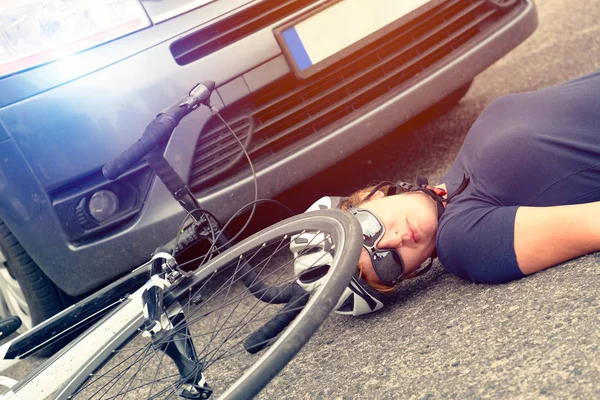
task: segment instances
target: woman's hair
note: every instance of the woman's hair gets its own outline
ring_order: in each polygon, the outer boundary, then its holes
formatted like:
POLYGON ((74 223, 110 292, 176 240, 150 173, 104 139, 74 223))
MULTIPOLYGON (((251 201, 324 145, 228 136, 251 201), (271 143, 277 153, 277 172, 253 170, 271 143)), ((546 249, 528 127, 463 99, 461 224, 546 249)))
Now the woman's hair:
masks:
MULTIPOLYGON (((378 185, 374 184, 363 189, 358 190, 353 193, 347 198, 340 203, 339 208, 345 211, 349 211, 350 206, 358 207, 365 202, 365 198, 370 195, 377 186, 378 185)), ((382 192, 386 197, 391 186, 392 185, 388 185, 381 187, 378 191, 382 192)))
MULTIPOLYGON (((345 211, 349 211, 350 207, 358 207, 365 202, 365 200, 373 191, 378 185, 371 185, 371 186, 358 190, 353 193, 346 199, 345 199, 340 203, 339 208, 345 211)), ((395 290, 397 286, 390 286, 371 281, 367 279, 362 270, 362 266, 358 266, 360 276, 372 287, 376 290, 382 293, 389 293, 395 290)), ((389 190, 392 185, 387 185, 382 187, 378 190, 387 196, 389 190)))
POLYGON ((371 281, 365 277, 362 272, 362 267, 359 265, 358 267, 360 275, 367 284, 376 290, 381 293, 388 294, 396 290, 397 286, 390 286, 371 281))

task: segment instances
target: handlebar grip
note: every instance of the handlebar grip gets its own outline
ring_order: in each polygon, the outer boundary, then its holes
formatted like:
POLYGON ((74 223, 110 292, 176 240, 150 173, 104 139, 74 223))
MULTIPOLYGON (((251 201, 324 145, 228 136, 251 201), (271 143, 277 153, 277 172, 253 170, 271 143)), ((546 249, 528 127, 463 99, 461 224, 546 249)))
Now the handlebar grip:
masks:
POLYGON ((110 180, 114 180, 123 174, 137 162, 156 146, 154 144, 148 137, 144 136, 121 154, 108 162, 104 165, 102 171, 104 176, 110 180))
POLYGON ((265 348, 270 342, 274 338, 287 327, 302 310, 311 295, 295 282, 289 287, 293 293, 286 305, 269 321, 245 340, 243 344, 247 352, 253 354, 265 348))
POLYGON ((145 157, 148 163, 159 177, 171 193, 175 193, 187 185, 167 161, 160 150, 155 150, 148 153, 145 157))
POLYGON ((141 139, 120 155, 105 164, 102 171, 105 177, 111 180, 116 179, 130 168, 137 162, 168 139, 175 128, 182 119, 202 104, 209 105, 210 97, 215 88, 215 82, 211 81, 204 81, 195 85, 188 94, 157 115, 155 119, 147 126, 141 139))
POLYGON ((122 153, 105 164, 102 170, 105 177, 111 180, 116 179, 149 153, 158 147, 169 138, 177 123, 172 114, 168 113, 158 115, 146 128, 142 137, 129 148, 122 153))

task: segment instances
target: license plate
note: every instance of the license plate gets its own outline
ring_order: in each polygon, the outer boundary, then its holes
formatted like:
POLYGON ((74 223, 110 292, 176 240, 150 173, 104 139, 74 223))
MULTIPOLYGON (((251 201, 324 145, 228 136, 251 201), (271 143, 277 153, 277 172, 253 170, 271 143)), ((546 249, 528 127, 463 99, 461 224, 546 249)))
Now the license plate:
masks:
POLYGON ((296 76, 306 78, 331 65, 366 46, 401 25, 439 4, 446 0, 337 0, 313 11, 274 30, 275 35, 296 76))

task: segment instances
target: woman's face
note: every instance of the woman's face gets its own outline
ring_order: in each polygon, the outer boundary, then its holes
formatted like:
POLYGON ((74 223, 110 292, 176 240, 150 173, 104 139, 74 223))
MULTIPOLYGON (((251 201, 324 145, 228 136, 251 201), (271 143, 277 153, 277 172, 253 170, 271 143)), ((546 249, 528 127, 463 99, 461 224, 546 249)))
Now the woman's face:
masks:
MULTIPOLYGON (((430 197, 420 191, 385 197, 379 192, 370 200, 360 205, 359 208, 367 209, 375 214, 384 225, 386 231, 377 246, 380 249, 396 249, 404 261, 404 276, 408 275, 418 269, 422 263, 430 257, 434 250, 438 225, 437 214, 437 205, 430 197)), ((366 279, 371 282, 382 283, 375 273, 368 252, 363 248, 358 264, 366 279)))

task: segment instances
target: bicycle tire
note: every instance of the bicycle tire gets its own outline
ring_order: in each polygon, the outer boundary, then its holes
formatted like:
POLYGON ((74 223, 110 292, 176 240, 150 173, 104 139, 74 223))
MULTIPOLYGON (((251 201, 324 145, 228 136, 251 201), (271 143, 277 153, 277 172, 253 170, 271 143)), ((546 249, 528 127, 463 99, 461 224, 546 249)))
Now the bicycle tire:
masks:
MULTIPOLYGON (((239 360, 229 361, 220 369, 208 369, 231 354, 229 349, 218 358, 213 351, 211 362, 205 369, 208 384, 237 369, 243 375, 213 388, 220 399, 246 399, 254 396, 291 360, 323 322, 335 306, 342 292, 347 286, 354 272, 361 249, 361 229, 357 222, 345 213, 335 210, 323 210, 292 217, 253 235, 217 257, 194 273, 194 278, 170 291, 170 296, 178 301, 170 303, 173 308, 184 300, 191 300, 182 306, 190 308, 186 315, 186 332, 198 338, 206 334, 198 335, 192 324, 191 301, 197 287, 208 289, 213 283, 205 277, 215 278, 220 273, 231 272, 232 265, 240 260, 248 260, 248 253, 255 257, 272 243, 279 243, 277 248, 284 249, 290 236, 306 231, 324 232, 334 245, 330 250, 333 256, 326 278, 317 293, 313 293, 301 312, 267 349, 259 355, 241 355, 237 357, 253 363, 247 367, 237 367, 239 360)), ((14 396, 7 399, 24 399, 42 395, 60 399, 96 398, 99 377, 109 381, 102 388, 111 385, 103 395, 114 396, 115 384, 110 382, 116 378, 127 380, 118 391, 118 398, 141 398, 142 385, 154 395, 154 391, 171 391, 176 399, 181 389, 176 381, 166 384, 157 378, 159 372, 167 374, 168 367, 162 364, 165 357, 160 353, 152 353, 146 348, 143 354, 127 356, 124 351, 143 351, 131 345, 137 344, 139 329, 143 321, 141 304, 136 304, 132 297, 103 320, 54 357, 12 388, 14 396), (152 379, 138 378, 141 368, 150 363, 153 356, 162 357, 153 371, 152 379), (56 388, 56 374, 69 374, 68 378, 59 383, 60 388, 56 388), (139 365, 131 377, 127 376, 132 370, 134 357, 139 365), (123 365, 124 372, 117 372, 111 364, 123 365), (114 330, 107 335, 107 327, 114 323, 114 330), (109 375, 99 373, 109 368, 109 375), (125 396, 132 389, 136 389, 129 397, 125 396), (146 382, 140 386, 137 381, 146 382)), ((247 329, 249 320, 239 325, 227 325, 231 313, 218 330, 219 318, 211 336, 225 335, 227 339, 235 337, 238 346, 255 328, 247 329), (225 330, 233 332, 224 334, 225 330)), ((216 293, 201 302, 200 310, 213 299, 224 304, 220 310, 204 308, 202 317, 206 317, 218 312, 220 317, 231 301, 227 296, 223 299, 224 285, 217 282, 216 293)), ((235 293, 237 266, 232 275, 219 278, 232 283, 225 293, 235 293)), ((283 251, 267 256, 268 260, 286 255, 283 251)), ((246 298, 243 294, 233 310, 235 311, 246 298)), ((271 281, 276 269, 267 276, 271 281)), ((288 281, 295 282, 296 276, 292 276, 288 281)), ((266 270, 266 265, 259 268, 261 272, 266 270)), ((214 322, 207 319, 206 324, 214 322)))

